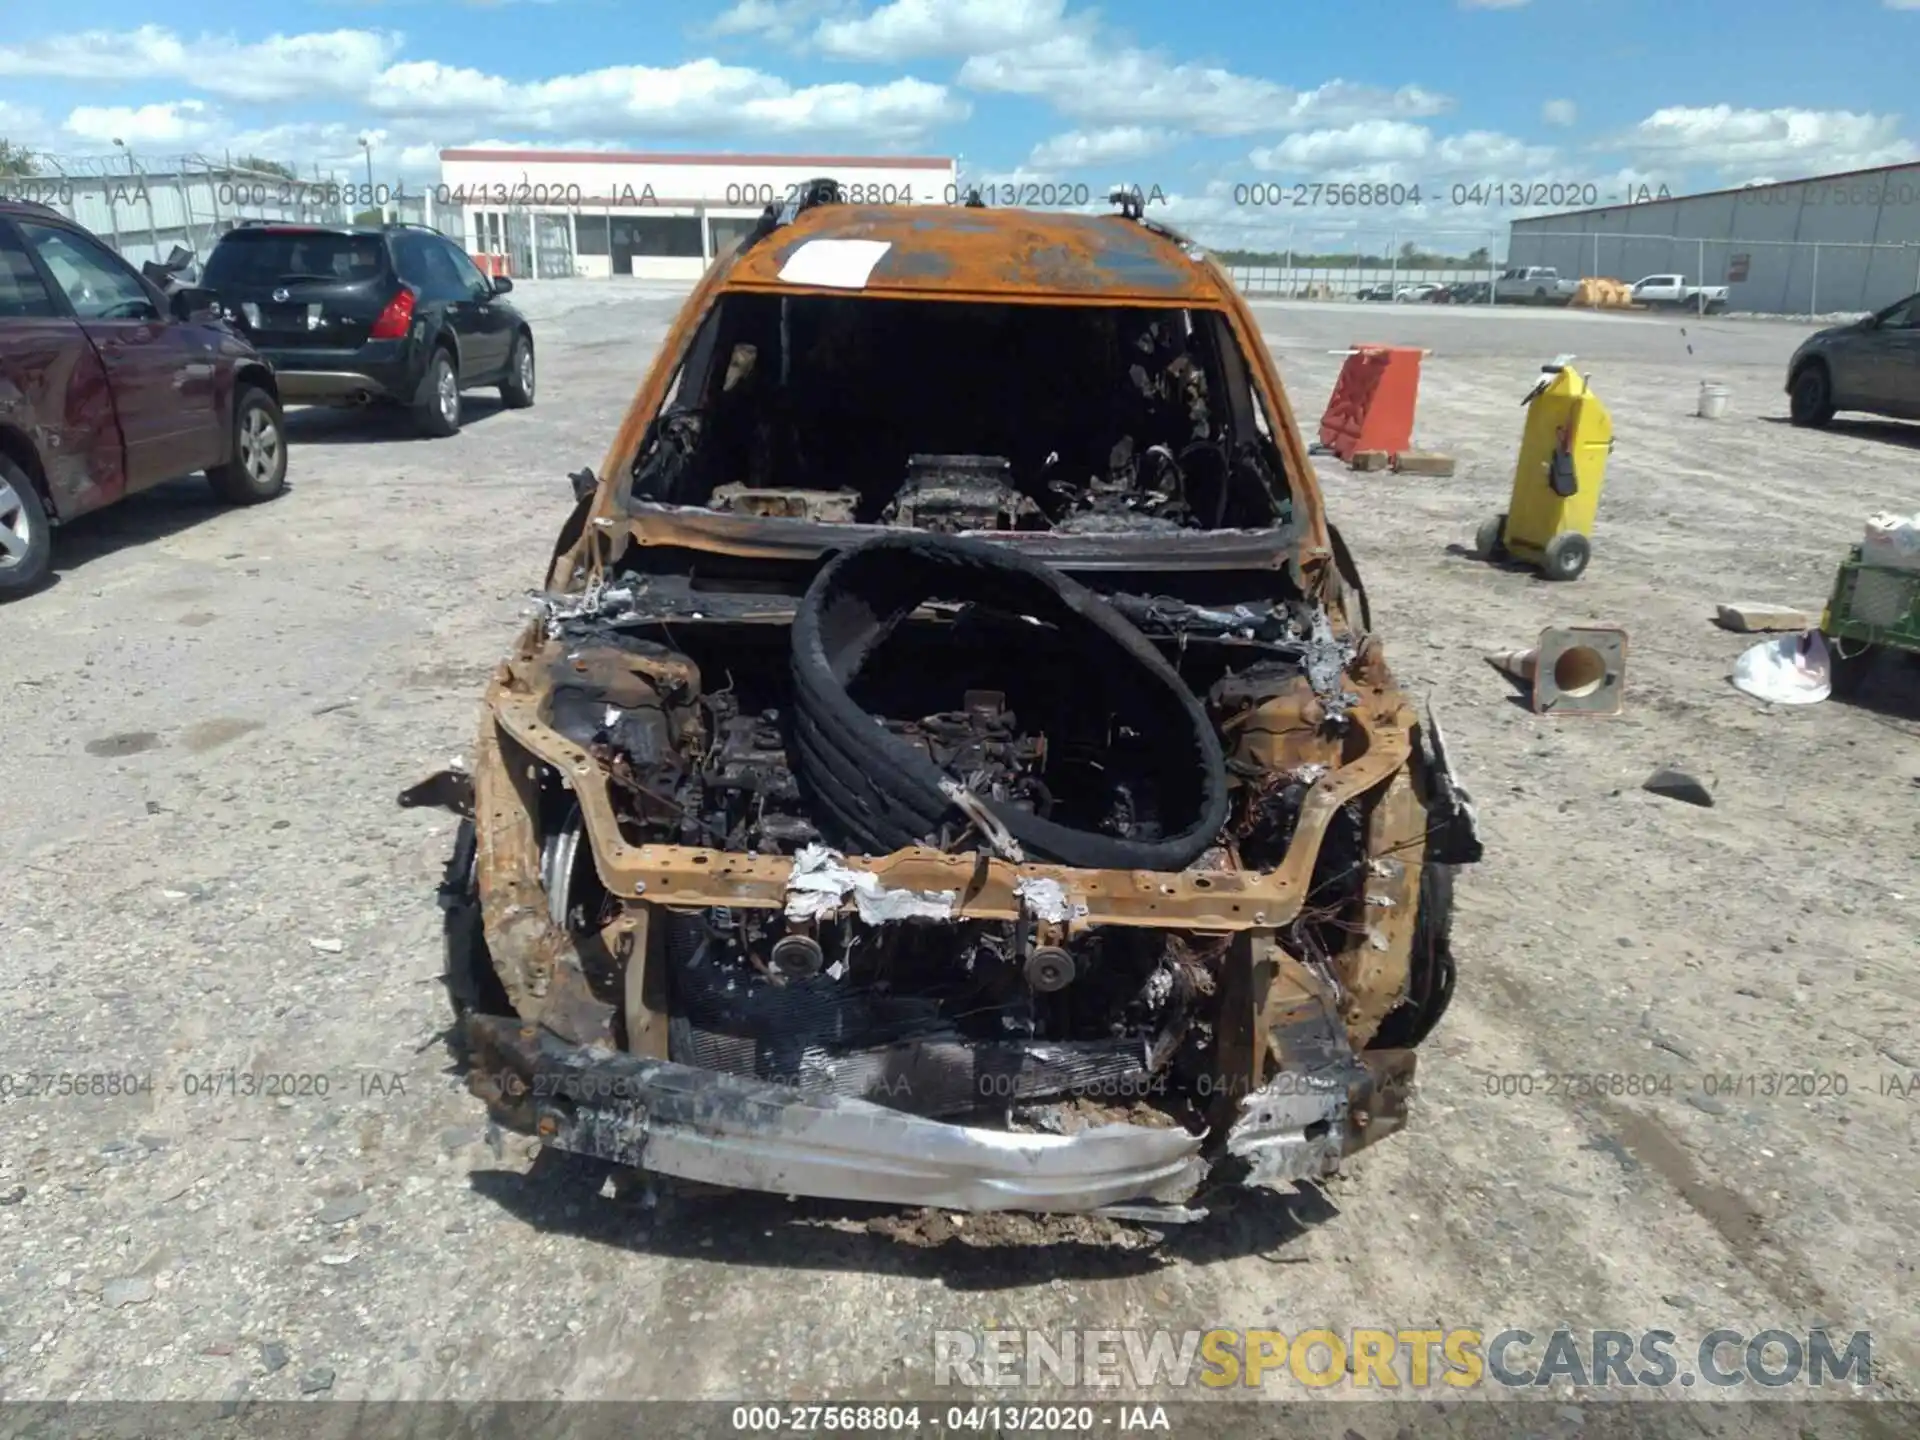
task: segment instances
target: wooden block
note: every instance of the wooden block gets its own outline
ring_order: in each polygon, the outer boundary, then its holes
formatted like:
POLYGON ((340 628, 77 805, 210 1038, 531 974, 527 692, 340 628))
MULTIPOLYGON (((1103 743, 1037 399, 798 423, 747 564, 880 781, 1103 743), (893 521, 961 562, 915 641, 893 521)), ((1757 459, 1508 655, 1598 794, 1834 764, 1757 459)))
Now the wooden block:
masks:
POLYGON ((1393 466, 1398 472, 1411 475, 1449 477, 1455 473, 1455 459, 1451 456, 1432 452, 1406 451, 1393 457, 1393 466))
POLYGON ((1717 606, 1716 622, 1723 628, 1741 633, 1784 632, 1803 632, 1813 627, 1813 618, 1806 612, 1787 606, 1765 602, 1734 602, 1717 606))
POLYGON ((1389 468, 1392 458, 1386 450, 1362 450, 1354 452, 1349 462, 1349 467, 1356 471, 1379 471, 1389 468))

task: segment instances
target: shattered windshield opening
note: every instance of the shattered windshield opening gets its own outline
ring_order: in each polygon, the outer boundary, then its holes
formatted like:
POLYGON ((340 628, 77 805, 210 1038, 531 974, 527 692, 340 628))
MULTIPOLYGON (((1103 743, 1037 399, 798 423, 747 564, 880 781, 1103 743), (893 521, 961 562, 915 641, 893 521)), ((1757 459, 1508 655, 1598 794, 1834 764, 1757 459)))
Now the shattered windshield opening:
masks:
POLYGON ((756 294, 726 296, 716 310, 703 373, 691 374, 635 466, 635 498, 754 514, 887 524, 939 531, 1026 530, 1090 533, 1269 527, 1292 518, 1281 456, 1257 424, 1245 366, 1220 315, 1150 308, 992 304, 756 294))

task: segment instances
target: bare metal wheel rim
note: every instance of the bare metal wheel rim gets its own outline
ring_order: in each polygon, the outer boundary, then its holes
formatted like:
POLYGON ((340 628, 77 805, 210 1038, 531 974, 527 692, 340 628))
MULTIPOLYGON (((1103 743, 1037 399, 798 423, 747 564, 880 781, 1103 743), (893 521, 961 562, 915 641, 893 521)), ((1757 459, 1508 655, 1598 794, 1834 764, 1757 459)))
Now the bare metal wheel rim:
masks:
POLYGON ((16 567, 24 562, 32 541, 31 519, 23 501, 9 482, 0 479, 0 570, 16 567))
POLYGON ((440 368, 437 379, 437 403, 442 416, 449 424, 454 421, 458 413, 458 392, 457 381, 450 365, 443 364, 440 368))
POLYGON ((519 348, 518 379, 521 390, 528 395, 533 394, 535 379, 535 363, 532 348, 523 341, 519 348))
POLYGON ((280 433, 272 418, 263 408, 256 406, 246 412, 238 439, 242 463, 250 478, 259 483, 267 483, 274 477, 279 460, 281 441, 280 433))

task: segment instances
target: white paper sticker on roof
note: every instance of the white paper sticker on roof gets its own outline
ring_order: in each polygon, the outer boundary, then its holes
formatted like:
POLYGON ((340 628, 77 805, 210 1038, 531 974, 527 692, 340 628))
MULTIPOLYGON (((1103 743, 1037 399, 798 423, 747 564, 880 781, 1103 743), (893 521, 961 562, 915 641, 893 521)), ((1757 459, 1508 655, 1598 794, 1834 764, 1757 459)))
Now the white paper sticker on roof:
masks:
POLYGON ((781 281, 792 284, 851 289, 864 288, 872 271, 891 246, 891 242, 870 240, 816 239, 804 243, 789 256, 777 276, 781 281))

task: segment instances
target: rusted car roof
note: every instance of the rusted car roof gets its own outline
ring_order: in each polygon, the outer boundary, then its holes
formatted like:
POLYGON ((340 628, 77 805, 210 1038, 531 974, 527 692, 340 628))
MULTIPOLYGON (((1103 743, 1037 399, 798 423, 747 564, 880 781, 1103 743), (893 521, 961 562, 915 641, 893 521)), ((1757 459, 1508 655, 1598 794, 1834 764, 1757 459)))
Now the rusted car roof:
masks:
POLYGON ((742 256, 725 279, 723 288, 878 292, 926 298, 975 295, 1014 301, 1028 297, 1054 302, 1075 298, 1211 305, 1225 301, 1226 283, 1212 266, 1191 256, 1177 240, 1124 216, 963 207, 828 205, 810 209, 742 256), (819 242, 864 241, 885 245, 862 280, 854 264, 856 283, 814 284, 798 278, 809 271, 800 265, 784 280, 781 273, 804 247, 819 242))

